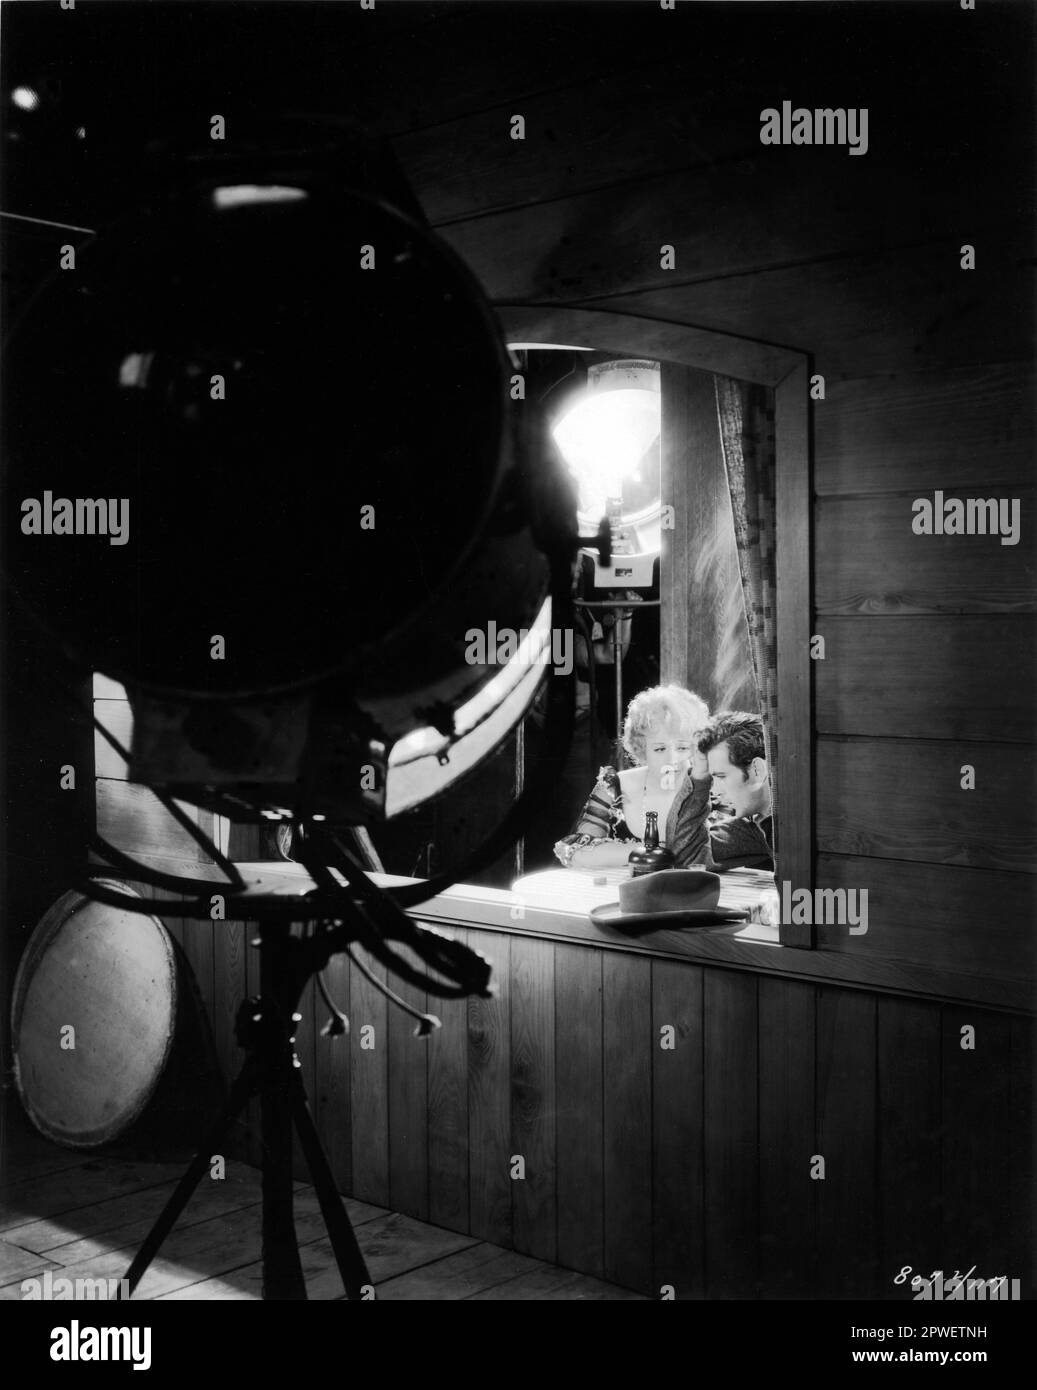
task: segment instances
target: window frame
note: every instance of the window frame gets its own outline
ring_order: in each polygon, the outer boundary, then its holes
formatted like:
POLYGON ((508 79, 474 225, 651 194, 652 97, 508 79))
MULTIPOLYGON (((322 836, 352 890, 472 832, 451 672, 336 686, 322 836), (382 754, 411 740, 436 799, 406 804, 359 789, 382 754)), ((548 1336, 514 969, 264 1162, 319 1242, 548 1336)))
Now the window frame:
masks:
MULTIPOLYGON (((775 411, 776 487, 775 510, 778 730, 781 770, 777 780, 774 813, 780 825, 780 882, 814 891, 814 818, 813 680, 810 655, 812 526, 809 398, 810 360, 806 353, 681 323, 597 309, 556 305, 494 305, 508 341, 546 347, 560 344, 657 360, 762 384, 774 391, 775 411)), ((811 949, 817 944, 813 926, 782 923, 779 936, 782 945, 811 949)))

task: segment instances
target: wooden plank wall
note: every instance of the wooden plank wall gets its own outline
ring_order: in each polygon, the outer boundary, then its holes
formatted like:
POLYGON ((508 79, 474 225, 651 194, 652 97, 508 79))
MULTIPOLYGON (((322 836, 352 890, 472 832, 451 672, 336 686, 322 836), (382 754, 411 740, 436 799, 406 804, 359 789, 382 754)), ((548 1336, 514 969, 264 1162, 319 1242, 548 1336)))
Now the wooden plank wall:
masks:
POLYGON ((817 666, 817 844, 821 884, 869 886, 873 924, 866 935, 847 938, 833 948, 923 962, 938 959, 958 970, 1004 976, 1032 975, 1037 822, 1028 790, 1034 785, 1034 690, 1032 496, 1032 366, 1022 360, 839 380, 815 415, 816 629, 827 637, 826 662, 817 666), (938 489, 950 496, 1013 497, 1021 501, 1023 543, 1004 547, 996 537, 915 536, 910 530, 911 502, 938 489), (966 766, 975 769, 975 790, 961 787, 966 766))
MULTIPOLYGON (((988 5, 974 17, 948 6, 898 7, 894 46, 875 6, 812 7, 802 41, 788 42, 789 6, 753 7, 732 65, 728 7, 688 6, 634 20, 625 6, 556 7, 501 46, 493 19, 463 6, 400 33, 391 68, 360 61, 361 46, 324 50, 307 79, 315 94, 342 105, 341 74, 356 68, 356 101, 370 127, 387 137, 430 220, 498 302, 584 305, 702 327, 810 353, 826 394, 813 403, 813 621, 828 647, 815 668, 817 882, 870 890, 869 933, 830 943, 834 949, 993 974, 1033 969, 1018 913, 1033 901, 1033 740, 1032 545, 1002 546, 992 537, 917 537, 910 531, 911 501, 934 490, 1020 497, 1025 535, 1032 533, 1033 374, 1030 303, 1032 176, 1019 109, 1031 94, 1007 76, 1002 55, 1033 47, 1027 7, 988 5), (872 107, 870 153, 760 146, 759 109, 772 102, 777 51, 785 90, 817 91, 816 55, 823 52, 826 101, 841 91, 872 107), (976 791, 960 789, 960 767, 976 767, 976 791), (960 246, 976 246, 976 269, 961 270, 960 246), (661 270, 659 246, 674 246, 676 269, 661 270), (513 113, 525 117, 525 140, 509 138, 513 113)), ((481 779, 435 819, 441 860, 457 856, 478 820, 473 802, 509 800, 510 777, 481 779)))
POLYGON ((1033 1024, 1027 1018, 778 979, 475 929, 459 934, 493 962, 496 999, 428 1004, 444 1023, 428 1040, 416 1039, 411 1020, 385 1006, 342 957, 334 964, 335 993, 350 1014, 351 1033, 332 1042, 317 1037, 325 1013, 307 1014, 299 1036, 304 1051, 318 1043, 317 1119, 340 1181, 354 1196, 654 1295, 669 1283, 678 1298, 905 1298, 891 1280, 908 1263, 917 1271, 968 1269, 1029 1279, 1032 1248, 1024 1189, 1031 1167, 1033 1024), (373 1049, 360 1043, 366 1025, 375 1027, 373 1049), (962 1048, 965 1026, 975 1029, 974 1048, 962 1048))
MULTIPOLYGON (((467 12, 449 25, 458 45, 408 50, 369 78, 368 115, 388 135, 428 215, 497 301, 586 305, 703 327, 809 352, 827 390, 814 405, 813 609, 827 652, 815 670, 818 882, 871 890, 870 930, 832 947, 1002 977, 1026 968, 1023 921, 1033 903, 1033 823, 1015 789, 1032 786, 1032 576, 1022 547, 912 535, 910 501, 933 492, 1018 496, 1031 518, 1029 159, 1019 154, 1018 92, 998 67, 1006 42, 1028 47, 1027 20, 991 4, 982 17, 939 6, 901 8, 893 47, 862 5, 853 42, 826 44, 824 25, 848 25, 845 12, 815 14, 816 45, 825 51, 825 99, 872 106, 872 155, 760 148, 758 111, 778 98, 770 49, 778 6, 765 7, 739 35, 738 65, 719 61, 729 48, 698 41, 714 7, 690 6, 660 17, 636 60, 601 19, 592 46, 558 16, 482 66, 478 18, 467 12), (512 112, 526 116, 526 141, 509 140, 512 112), (957 786, 963 763, 977 768, 976 791, 957 786), (977 246, 976 270, 959 268, 964 242, 977 246), (676 270, 660 269, 661 244, 676 247, 676 270)), ((679 1297, 902 1295, 890 1283, 904 1265, 1028 1277, 1032 1024, 1007 1015, 472 932, 471 941, 496 957, 502 990, 496 1001, 437 1007, 447 1026, 427 1044, 414 1041, 343 961, 332 967, 354 1031, 335 1043, 300 1033, 316 1082, 316 1109, 341 1182, 356 1194, 652 1292, 673 1283, 679 1297), (672 1021, 679 1045, 662 1052, 657 1029, 672 1021), (375 1049, 360 1049, 362 1024, 374 1025, 375 1049), (813 1154, 825 1158, 825 1178, 810 1180, 813 1154), (961 1048, 964 1027, 976 1028, 974 1051, 961 1048), (527 1158, 525 1178, 511 1177, 514 1157, 527 1158)), ((245 935, 183 928, 183 940, 227 1042, 230 1011, 250 968, 245 935)), ((100 783, 99 807, 154 845, 158 829, 146 802, 100 783)), ((814 45, 782 68, 783 90, 817 92, 814 45)))
MULTIPOLYGON (((691 5, 668 31, 646 21, 639 62, 624 59, 600 18, 594 73, 585 70, 586 45, 552 31, 551 54, 570 59, 536 88, 522 50, 495 62, 495 90, 465 98, 460 55, 423 83, 417 111, 385 94, 381 121, 430 218, 499 302, 587 306, 684 323, 808 352, 826 392, 813 406, 812 629, 826 637, 826 660, 815 667, 817 882, 870 889, 870 930, 827 947, 1005 978, 1032 971, 1033 823, 1033 544, 1001 547, 996 538, 915 537, 910 502, 933 492, 1017 496, 1032 517, 1031 160, 1011 111, 1031 98, 1004 76, 1003 53, 1031 48, 1028 18, 989 6, 982 27, 963 31, 956 7, 898 7, 896 45, 868 7, 811 13, 814 35, 794 55, 780 38, 786 7, 756 7, 739 31, 737 64, 715 34, 730 17, 691 5), (760 148, 758 112, 783 94, 816 92, 822 52, 825 101, 871 106, 872 154, 760 148), (512 112, 526 116, 526 140, 504 138, 512 112), (960 269, 960 246, 977 246, 976 270, 960 269), (676 270, 660 270, 660 244, 675 246, 676 270), (976 791, 960 789, 962 764, 976 766, 976 791), (774 89, 774 44, 781 46, 781 94, 774 89)), ((557 1258, 588 1270, 622 1277, 655 1290, 667 1275, 691 1296, 885 1293, 899 1268, 1025 1272, 1010 1212, 1032 1210, 1026 1117, 1032 1063, 1028 1021, 922 1002, 555 947, 555 1173, 557 1258), (643 1009, 673 1014, 682 1042, 674 1054, 657 1052, 643 1009), (975 1014, 979 1045, 963 1051, 960 1030, 975 1014), (807 1177, 811 1153, 827 1159, 824 1181, 807 1177), (632 1016, 646 1030, 623 1043, 632 1016)), ((480 1016, 477 1075, 488 1027, 480 1016)))
MULTIPOLYGON (((826 943, 834 949, 1004 977, 1033 975, 1032 910, 1037 849, 1032 801, 1034 732, 1033 391, 1030 244, 1031 174, 1025 134, 1009 124, 1012 101, 1030 99, 1007 82, 997 54, 1033 42, 1027 19, 1003 6, 967 38, 949 7, 900 8, 895 51, 863 17, 813 11, 814 40, 825 53, 825 90, 871 93, 872 146, 862 159, 838 149, 762 149, 758 113, 773 98, 770 44, 782 42, 774 6, 754 11, 752 31, 740 33, 738 70, 708 71, 713 17, 684 9, 665 65, 648 56, 659 32, 646 28, 645 64, 622 68, 604 30, 600 73, 530 93, 520 58, 486 107, 460 111, 455 91, 436 125, 385 116, 381 120, 431 220, 499 302, 581 305, 694 325, 806 351, 826 386, 813 405, 812 629, 826 639, 826 659, 815 663, 817 884, 869 890, 869 931, 826 943), (949 495, 1020 498, 1024 543, 1003 547, 996 537, 915 536, 911 502, 938 489, 949 495), (504 139, 505 109, 525 116, 526 140, 504 139), (886 76, 880 98, 868 75, 879 47, 886 76), (675 247, 676 270, 660 269, 660 245, 675 247), (976 269, 962 271, 960 247, 976 246, 976 269), (976 767, 976 790, 960 787, 965 764, 976 767), (922 69, 906 55, 925 51, 922 69)), ((783 90, 815 90, 810 42, 797 57, 782 47, 783 90)))

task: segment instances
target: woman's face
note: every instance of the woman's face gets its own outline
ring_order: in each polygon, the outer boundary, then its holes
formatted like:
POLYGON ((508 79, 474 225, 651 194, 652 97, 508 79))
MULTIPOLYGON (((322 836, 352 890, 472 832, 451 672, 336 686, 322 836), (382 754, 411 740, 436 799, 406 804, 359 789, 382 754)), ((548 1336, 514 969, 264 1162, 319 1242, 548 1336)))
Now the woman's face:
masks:
POLYGON ((686 772, 692 749, 692 739, 689 731, 668 729, 660 723, 652 723, 645 734, 645 761, 649 784, 655 782, 664 790, 674 791, 686 772))

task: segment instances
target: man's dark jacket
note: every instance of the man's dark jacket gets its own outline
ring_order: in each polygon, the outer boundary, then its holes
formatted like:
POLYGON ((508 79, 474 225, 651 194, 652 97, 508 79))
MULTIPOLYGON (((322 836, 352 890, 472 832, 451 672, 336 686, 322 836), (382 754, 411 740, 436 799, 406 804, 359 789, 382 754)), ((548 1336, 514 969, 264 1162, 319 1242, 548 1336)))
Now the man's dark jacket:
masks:
POLYGON ((743 867, 771 870, 775 867, 768 833, 771 829, 771 818, 767 818, 761 823, 749 818, 734 817, 714 823, 708 822, 711 779, 696 780, 689 773, 674 798, 667 819, 666 847, 673 853, 677 867, 701 867, 718 872, 737 867, 743 867))

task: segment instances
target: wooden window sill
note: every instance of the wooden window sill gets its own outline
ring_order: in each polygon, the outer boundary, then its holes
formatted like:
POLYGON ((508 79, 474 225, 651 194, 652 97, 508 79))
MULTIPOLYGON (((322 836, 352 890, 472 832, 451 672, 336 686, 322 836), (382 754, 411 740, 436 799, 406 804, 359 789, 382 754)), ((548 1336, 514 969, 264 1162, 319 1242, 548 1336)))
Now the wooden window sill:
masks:
MULTIPOLYGON (((468 927, 711 966, 898 995, 969 1003, 1021 1013, 1033 1011, 1033 987, 1029 980, 979 976, 841 949, 839 942, 810 950, 780 945, 777 929, 756 924, 685 929, 663 929, 635 937, 595 925, 585 913, 532 904, 513 892, 470 884, 458 884, 410 911, 410 916, 438 927, 468 927)), ((239 863, 239 869, 246 881, 287 892, 307 893, 313 884, 302 865, 285 862, 239 863)), ((384 886, 416 882, 410 877, 372 873, 372 880, 384 886)))

